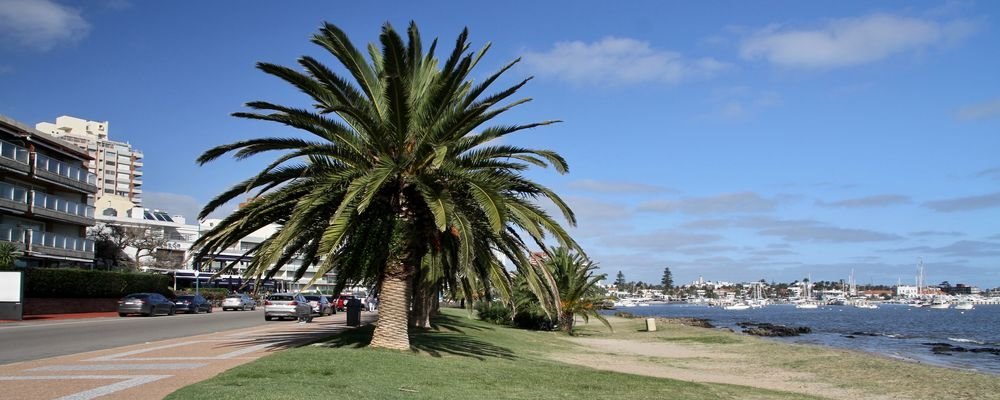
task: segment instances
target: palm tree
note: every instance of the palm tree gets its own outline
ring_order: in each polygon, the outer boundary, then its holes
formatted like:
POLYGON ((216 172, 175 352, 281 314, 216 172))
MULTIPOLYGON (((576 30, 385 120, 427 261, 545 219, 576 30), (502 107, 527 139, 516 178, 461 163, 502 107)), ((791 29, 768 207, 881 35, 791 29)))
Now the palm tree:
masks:
POLYGON ((582 254, 573 252, 564 247, 549 248, 543 263, 555 280, 558 290, 560 308, 559 321, 560 329, 568 333, 572 333, 576 316, 580 316, 585 322, 589 322, 589 317, 595 317, 610 329, 614 330, 607 320, 598 313, 598 306, 603 300, 601 295, 597 292, 598 288, 597 283, 607 278, 605 274, 594 275, 598 267, 582 254))
MULTIPOLYGON (((312 139, 270 137, 246 140, 209 149, 198 160, 202 165, 232 151, 238 160, 273 150, 284 153, 263 170, 214 198, 199 214, 201 219, 226 202, 253 191, 255 198, 197 240, 197 259, 210 258, 266 224, 279 223, 277 232, 246 253, 253 256, 245 272, 248 277, 270 277, 294 258, 302 260, 295 277, 301 277, 310 265, 317 265, 316 278, 335 271, 337 285, 360 284, 375 287, 380 297, 379 319, 371 346, 409 350, 407 315, 414 282, 449 282, 453 288, 474 280, 486 285, 507 271, 497 267, 492 251, 504 253, 519 269, 528 266, 522 234, 541 246, 549 235, 564 246, 579 248, 558 222, 533 201, 540 198, 551 200, 570 224, 575 224, 573 213, 555 192, 526 178, 520 173, 533 165, 568 172, 567 163, 557 152, 490 143, 515 132, 558 122, 552 121, 483 127, 488 122, 530 98, 504 103, 531 79, 486 96, 486 90, 518 61, 510 62, 476 85, 468 77, 490 45, 472 53, 464 30, 443 65, 435 58, 436 39, 425 53, 417 26, 410 23, 407 42, 387 23, 379 36, 380 48, 370 43, 367 60, 340 29, 327 22, 311 40, 335 57, 350 78, 342 76, 309 55, 297 60, 305 72, 269 63, 257 63, 258 68, 295 86, 313 101, 312 109, 300 109, 259 101, 246 104, 254 111, 234 113, 236 117, 275 122, 312 134, 312 139)), ((534 285, 540 290, 542 277, 534 285)))
POLYGON ((16 260, 20 253, 15 245, 10 242, 3 241, 5 242, 0 242, 0 270, 13 268, 16 260))

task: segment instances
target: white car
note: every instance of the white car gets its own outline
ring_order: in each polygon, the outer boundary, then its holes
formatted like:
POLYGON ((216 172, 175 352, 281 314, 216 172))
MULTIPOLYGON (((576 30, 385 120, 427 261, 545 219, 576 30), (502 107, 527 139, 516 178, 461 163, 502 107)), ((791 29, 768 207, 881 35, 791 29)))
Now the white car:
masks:
POLYGON ((274 318, 286 318, 303 319, 307 322, 311 322, 312 318, 312 307, 307 299, 302 294, 282 293, 278 293, 268 296, 264 303, 265 317, 265 321, 270 321, 274 318))
POLYGON ((256 309, 256 302, 246 294, 233 294, 228 296, 224 299, 222 307, 223 311, 234 310, 239 310, 243 311, 250 310, 252 311, 256 309))

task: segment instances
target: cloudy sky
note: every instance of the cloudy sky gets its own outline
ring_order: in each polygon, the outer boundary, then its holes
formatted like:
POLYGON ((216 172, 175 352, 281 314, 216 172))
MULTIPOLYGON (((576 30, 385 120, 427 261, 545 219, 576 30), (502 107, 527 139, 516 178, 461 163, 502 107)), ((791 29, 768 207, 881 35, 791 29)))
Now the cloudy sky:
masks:
POLYGON ((609 276, 621 269, 629 280, 658 281, 664 267, 671 267, 678 282, 696 279, 748 280, 843 279, 854 269, 859 282, 912 282, 918 257, 928 266, 927 282, 963 282, 987 287, 1000 286, 1000 78, 1000 2, 837 1, 826 4, 799 1, 649 2, 510 1, 475 7, 459 2, 372 4, 365 2, 180 2, 0 0, 0 113, 32 125, 64 114, 110 122, 110 135, 144 150, 146 205, 192 216, 204 201, 268 163, 268 158, 196 167, 194 157, 212 145, 265 135, 295 135, 280 127, 228 117, 252 99, 308 107, 308 101, 286 85, 253 69, 258 60, 292 65, 300 55, 323 56, 307 39, 324 19, 343 27, 358 44, 376 40, 381 24, 388 21, 400 27, 415 19, 424 34, 449 43, 467 25, 476 47, 491 41, 494 47, 480 65, 479 79, 513 58, 524 57, 505 83, 535 75, 522 94, 535 99, 499 123, 560 119, 566 122, 511 138, 510 143, 558 150, 570 161, 571 174, 532 170, 530 176, 564 194, 580 218, 574 233, 609 276))

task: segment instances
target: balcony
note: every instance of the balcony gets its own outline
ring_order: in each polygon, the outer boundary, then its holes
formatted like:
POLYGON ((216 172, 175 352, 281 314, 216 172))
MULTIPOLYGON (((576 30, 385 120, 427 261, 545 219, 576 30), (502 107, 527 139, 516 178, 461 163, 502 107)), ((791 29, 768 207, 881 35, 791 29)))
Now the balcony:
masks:
POLYGON ((118 155, 116 161, 117 163, 127 165, 131 164, 131 158, 126 156, 124 156, 118 155))
POLYGON ((0 241, 4 241, 13 243, 17 249, 22 251, 26 249, 25 236, 25 232, 23 228, 7 225, 0 225, 0 241))
POLYGON ((37 216, 89 226, 94 224, 95 207, 93 207, 39 191, 32 191, 32 213, 37 216))
POLYGON ((80 191, 88 194, 97 192, 96 181, 96 175, 91 173, 84 169, 76 167, 64 162, 56 160, 44 155, 36 153, 35 162, 35 173, 36 177, 48 180, 80 191))
POLYGON ((29 190, 25 188, 4 182, 0 182, 0 208, 13 210, 22 213, 29 211, 28 194, 29 190))
POLYGON ((4 141, 0 140, 0 166, 20 172, 26 175, 30 174, 29 152, 26 148, 4 141))
POLYGON ((94 254, 94 242, 85 238, 62 235, 49 232, 30 231, 30 236, 24 235, 30 238, 27 244, 27 251, 33 255, 47 255, 61 257, 74 258, 88 260, 93 260, 94 254))

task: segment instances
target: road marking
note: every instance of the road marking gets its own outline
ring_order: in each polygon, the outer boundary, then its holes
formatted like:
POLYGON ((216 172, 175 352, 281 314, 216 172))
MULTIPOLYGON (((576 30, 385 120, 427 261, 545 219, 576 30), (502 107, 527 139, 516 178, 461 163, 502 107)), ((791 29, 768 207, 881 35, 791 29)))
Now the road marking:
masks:
POLYGON ((88 400, 145 384, 173 376, 171 375, 66 375, 64 376, 0 376, 0 381, 31 380, 99 380, 122 379, 123 381, 99 387, 85 391, 61 397, 55 400, 88 400))
POLYGON ((191 341, 135 350, 88 359, 85 361, 168 361, 191 360, 223 360, 232 358, 264 349, 273 346, 270 344, 262 344, 249 347, 216 356, 202 357, 156 357, 134 358, 123 358, 135 355, 170 348, 185 346, 189 346, 196 343, 208 343, 227 342, 229 341, 211 340, 198 340, 191 341))
POLYGON ((86 365, 56 365, 40 367, 29 369, 26 371, 106 371, 129 370, 173 370, 194 369, 209 365, 204 363, 158 363, 156 364, 108 364, 86 365))

